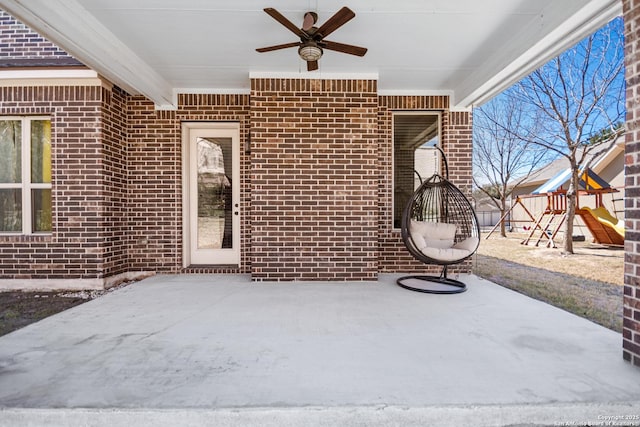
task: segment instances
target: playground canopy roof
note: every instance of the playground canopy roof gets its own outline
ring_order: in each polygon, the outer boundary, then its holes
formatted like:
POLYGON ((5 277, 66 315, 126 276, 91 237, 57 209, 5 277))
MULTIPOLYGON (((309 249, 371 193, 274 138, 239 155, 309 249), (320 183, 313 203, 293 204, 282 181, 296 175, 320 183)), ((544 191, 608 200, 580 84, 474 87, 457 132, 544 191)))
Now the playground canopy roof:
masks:
MULTIPOLYGON (((591 169, 587 168, 586 170, 581 170, 579 178, 579 188, 585 190, 598 190, 611 188, 608 182, 603 179, 591 169)), ((568 182, 571 177, 571 169, 568 168, 563 170, 552 178, 536 189, 530 194, 543 194, 554 191, 562 187, 566 183, 568 182)))
MULTIPOLYGON (((561 156, 531 173, 528 178, 522 181, 516 179, 509 185, 518 187, 523 189, 529 187, 528 191, 520 191, 519 194, 531 194, 534 190, 537 191, 548 183, 567 171, 570 166, 568 158, 561 156)), ((619 138, 613 146, 605 152, 599 151, 588 153, 585 158, 583 164, 589 164, 595 173, 611 177, 623 172, 617 169, 625 166, 618 162, 619 155, 624 152, 624 142, 623 138, 619 138)), ((568 180, 568 175, 566 179, 560 185, 565 184, 568 180)), ((557 189, 557 187, 550 190, 551 191, 557 189)))

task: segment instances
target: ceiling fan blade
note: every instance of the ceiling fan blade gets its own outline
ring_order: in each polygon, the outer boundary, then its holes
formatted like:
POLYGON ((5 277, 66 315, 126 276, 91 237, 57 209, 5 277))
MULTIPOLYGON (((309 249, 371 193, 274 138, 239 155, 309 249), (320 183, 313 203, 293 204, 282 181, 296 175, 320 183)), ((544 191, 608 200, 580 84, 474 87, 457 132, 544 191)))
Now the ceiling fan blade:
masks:
POLYGON ((361 57, 365 55, 368 49, 366 48, 345 44, 324 40, 320 44, 322 48, 349 54, 361 57))
POLYGON ((318 61, 307 61, 307 71, 313 71, 318 69, 318 61))
POLYGON ((299 46, 302 43, 298 42, 291 42, 293 43, 289 43, 260 48, 256 49, 256 51, 261 53, 268 52, 276 50, 299 46))
POLYGON ((347 7, 343 7, 320 27, 316 32, 316 34, 320 34, 322 38, 327 36, 336 30, 347 22, 355 17, 355 13, 347 7))
POLYGON ((264 11, 281 24, 297 35, 303 39, 308 40, 310 39, 310 36, 301 29, 297 27, 290 21, 275 9, 273 8, 265 8, 264 11))

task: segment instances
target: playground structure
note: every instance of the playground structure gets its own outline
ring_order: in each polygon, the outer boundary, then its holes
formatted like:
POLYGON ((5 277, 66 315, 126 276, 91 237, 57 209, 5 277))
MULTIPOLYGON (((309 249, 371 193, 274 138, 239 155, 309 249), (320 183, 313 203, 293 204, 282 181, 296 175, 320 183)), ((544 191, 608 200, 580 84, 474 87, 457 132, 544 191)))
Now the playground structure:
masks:
MULTIPOLYGON (((521 243, 527 245, 532 241, 537 246, 544 241, 547 247, 556 248, 556 237, 567 217, 567 203, 566 190, 561 188, 570 176, 570 171, 565 170, 538 188, 530 194, 518 196, 510 208, 486 236, 487 239, 512 212, 516 206, 521 206, 529 219, 521 220, 510 219, 509 222, 526 222, 532 224, 528 235, 521 243), (546 196, 546 205, 539 214, 535 217, 522 201, 529 198, 542 198, 546 196)), ((603 195, 619 192, 590 169, 588 169, 580 173, 579 187, 576 203, 576 215, 580 217, 582 221, 593 237, 594 243, 612 246, 623 246, 625 233, 623 220, 618 219, 607 210, 603 202, 603 195), (580 206, 580 197, 593 196, 595 207, 580 206)))

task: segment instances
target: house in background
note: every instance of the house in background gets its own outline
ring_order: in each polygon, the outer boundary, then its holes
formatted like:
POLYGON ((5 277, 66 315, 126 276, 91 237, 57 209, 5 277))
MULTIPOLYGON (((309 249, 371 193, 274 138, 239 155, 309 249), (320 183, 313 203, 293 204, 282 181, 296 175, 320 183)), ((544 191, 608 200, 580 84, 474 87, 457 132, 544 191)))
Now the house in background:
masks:
MULTIPOLYGON (((525 208, 536 218, 547 208, 548 200, 546 196, 547 191, 568 190, 568 180, 561 178, 554 183, 554 179, 560 176, 569 169, 569 161, 564 157, 560 157, 532 173, 530 177, 514 189, 511 203, 514 207, 510 214, 510 228, 515 231, 528 231, 533 224, 525 208), (520 197, 521 205, 515 203, 516 197, 520 197), (545 189, 544 185, 548 184, 549 188, 545 189)), ((590 169, 609 185, 614 191, 606 193, 601 195, 601 205, 614 216, 620 219, 624 219, 625 202, 624 204, 625 184, 624 143, 621 139, 608 150, 604 151, 594 150, 593 154, 587 157, 586 162, 590 165, 590 169)), ((579 214, 575 220, 574 236, 584 236, 588 241, 594 238, 579 214)), ((578 202, 580 207, 596 208, 600 202, 595 195, 580 194, 578 202)))
MULTIPOLYGON (((397 223, 395 188, 400 181, 413 185, 412 153, 396 154, 395 117, 405 113, 436 124, 437 138, 449 161, 450 179, 468 195, 471 191, 471 107, 482 103, 622 12, 632 25, 640 19, 631 0, 521 0, 430 2, 396 1, 391 5, 355 0, 347 4, 358 16, 331 35, 330 40, 369 48, 363 58, 326 49, 313 72, 294 48, 259 54, 255 48, 281 44, 296 46, 305 8, 296 1, 204 2, 195 0, 134 3, 109 0, 0 0, 3 11, 0 50, 5 65, 0 71, 0 114, 3 125, 2 155, 12 157, 13 172, 3 177, 0 190, 5 219, 0 222, 1 286, 102 287, 139 275, 159 273, 237 272, 250 274, 254 280, 372 280, 381 272, 422 271, 429 269, 411 258, 403 246, 397 223), (285 28, 261 10, 273 6, 295 24, 285 28), (41 63, 58 56, 71 63, 41 63)), ((640 365, 637 277, 628 269, 625 310, 624 358, 640 365)), ((345 4, 328 0, 315 9, 322 24, 345 4)), ((635 31, 627 30, 628 64, 635 64, 635 31)), ((629 115, 627 148, 639 140, 633 114, 629 115)), ((627 67, 628 90, 634 91, 636 67, 627 67)), ((407 137, 416 142, 430 131, 425 128, 407 137)), ((639 185, 628 173, 627 189, 639 185)), ((628 153, 627 167, 640 163, 628 153)), ((628 110, 638 109, 631 98, 628 110)), ((636 250, 630 239, 628 251, 636 250)))

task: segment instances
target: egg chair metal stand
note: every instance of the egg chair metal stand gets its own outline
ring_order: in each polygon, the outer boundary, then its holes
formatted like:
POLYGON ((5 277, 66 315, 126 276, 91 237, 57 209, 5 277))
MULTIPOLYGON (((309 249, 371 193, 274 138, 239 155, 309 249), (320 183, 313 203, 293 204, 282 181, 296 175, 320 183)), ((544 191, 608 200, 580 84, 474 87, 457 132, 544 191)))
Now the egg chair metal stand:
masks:
POLYGON ((435 146, 441 153, 445 171, 444 177, 437 173, 422 182, 405 206, 402 217, 401 228, 402 239, 407 249, 413 257, 425 264, 433 264, 443 266, 440 275, 413 275, 401 277, 396 281, 399 286, 413 291, 436 294, 454 294, 466 291, 466 283, 447 277, 447 269, 451 265, 460 263, 469 258, 476 252, 480 241, 480 228, 475 212, 468 198, 453 184, 448 179, 448 166, 445 154, 440 147, 435 146))

